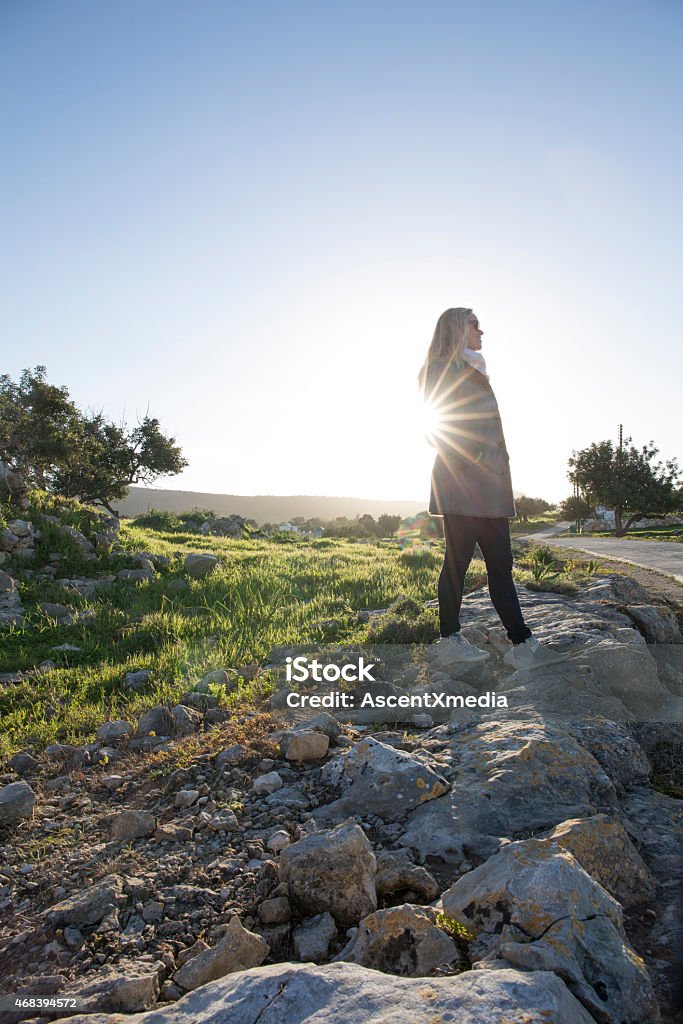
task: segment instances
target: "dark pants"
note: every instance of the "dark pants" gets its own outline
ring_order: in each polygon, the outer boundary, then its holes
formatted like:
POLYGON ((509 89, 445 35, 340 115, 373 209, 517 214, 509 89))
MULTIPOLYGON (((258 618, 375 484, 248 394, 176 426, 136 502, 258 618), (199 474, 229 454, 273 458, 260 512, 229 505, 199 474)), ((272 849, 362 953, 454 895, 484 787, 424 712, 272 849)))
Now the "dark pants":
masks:
POLYGON ((508 518, 471 517, 451 514, 444 514, 445 558, 438 582, 440 633, 444 637, 460 630, 459 614, 462 601, 465 575, 473 555, 475 546, 478 542, 486 564, 490 597, 511 641, 517 645, 532 635, 524 621, 512 576, 513 560, 510 539, 508 518))

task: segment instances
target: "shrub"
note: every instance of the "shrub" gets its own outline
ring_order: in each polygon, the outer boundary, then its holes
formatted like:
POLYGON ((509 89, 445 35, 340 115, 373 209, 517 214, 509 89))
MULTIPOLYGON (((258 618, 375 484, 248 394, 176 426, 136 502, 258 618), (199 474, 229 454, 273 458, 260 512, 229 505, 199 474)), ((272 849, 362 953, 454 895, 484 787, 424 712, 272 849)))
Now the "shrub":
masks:
POLYGON ((176 514, 168 510, 149 508, 148 512, 134 518, 134 526, 144 527, 157 530, 173 531, 178 529, 181 525, 179 518, 176 514))

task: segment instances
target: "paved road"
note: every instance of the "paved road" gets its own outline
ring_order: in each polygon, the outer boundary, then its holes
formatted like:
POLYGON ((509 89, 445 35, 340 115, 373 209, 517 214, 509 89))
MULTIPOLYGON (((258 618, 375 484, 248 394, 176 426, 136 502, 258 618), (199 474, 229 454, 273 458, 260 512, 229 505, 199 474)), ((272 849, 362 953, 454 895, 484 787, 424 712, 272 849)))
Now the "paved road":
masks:
POLYGON ((617 559, 671 576, 683 585, 683 543, 620 539, 613 538, 569 535, 561 532, 565 527, 559 525, 546 531, 525 535, 524 539, 531 539, 539 541, 554 542, 566 548, 575 548, 596 557, 604 557, 617 559))

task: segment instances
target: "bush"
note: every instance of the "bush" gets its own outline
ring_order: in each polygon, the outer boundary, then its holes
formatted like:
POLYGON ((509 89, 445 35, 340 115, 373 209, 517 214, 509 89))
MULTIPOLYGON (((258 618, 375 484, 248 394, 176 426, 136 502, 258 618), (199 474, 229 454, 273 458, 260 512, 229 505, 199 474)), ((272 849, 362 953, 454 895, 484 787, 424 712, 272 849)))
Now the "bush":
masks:
POLYGON ((168 510, 150 508, 147 512, 135 518, 132 525, 158 530, 171 531, 178 530, 181 525, 179 518, 176 514, 168 510))
POLYGON ((179 513, 177 518, 183 524, 196 524, 200 525, 208 519, 215 519, 220 518, 217 512, 211 509, 195 507, 193 509, 179 513))

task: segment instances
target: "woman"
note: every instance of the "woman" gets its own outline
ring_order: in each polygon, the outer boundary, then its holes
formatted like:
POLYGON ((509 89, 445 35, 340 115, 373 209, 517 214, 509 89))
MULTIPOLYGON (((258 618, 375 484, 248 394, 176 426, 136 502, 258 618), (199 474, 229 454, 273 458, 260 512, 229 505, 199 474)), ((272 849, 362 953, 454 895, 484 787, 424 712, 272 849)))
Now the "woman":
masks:
POLYGON ((481 350, 483 332, 473 311, 467 307, 447 309, 438 319, 427 357, 419 375, 419 383, 437 421, 429 442, 437 449, 432 475, 429 513, 444 516, 445 556, 438 583, 440 629, 439 660, 443 665, 482 661, 490 656, 461 637, 459 616, 465 576, 477 542, 485 559, 490 597, 513 645, 503 660, 517 670, 535 668, 565 660, 566 656, 553 653, 534 639, 523 617, 512 576, 513 561, 508 520, 516 515, 507 453, 498 406, 489 379, 481 350))

